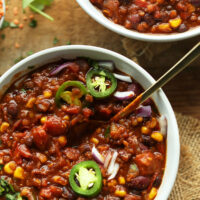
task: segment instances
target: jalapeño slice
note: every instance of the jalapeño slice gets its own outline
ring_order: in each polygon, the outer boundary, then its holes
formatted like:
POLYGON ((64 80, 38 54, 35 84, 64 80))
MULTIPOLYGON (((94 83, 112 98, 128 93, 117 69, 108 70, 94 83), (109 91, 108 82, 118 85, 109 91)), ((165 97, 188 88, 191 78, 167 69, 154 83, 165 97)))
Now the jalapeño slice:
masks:
POLYGON ((82 82, 78 81, 67 81, 63 83, 58 89, 56 93, 55 100, 57 106, 60 107, 61 105, 61 99, 62 99, 67 102, 67 103, 76 105, 80 105, 81 103, 79 99, 84 95, 87 93, 87 89, 85 87, 82 82), (67 87, 68 88, 71 87, 79 88, 81 92, 80 93, 79 95, 75 96, 74 97, 70 91, 66 91, 67 87))
POLYGON ((75 193, 87 197, 93 197, 98 195, 101 190, 102 186, 102 176, 101 171, 99 167, 96 162, 92 161, 83 161, 76 165, 72 168, 70 173, 69 180, 71 187, 75 193))
POLYGON ((113 74, 106 70, 101 68, 91 68, 93 69, 89 70, 86 76, 86 81, 87 87, 91 95, 95 97, 96 98, 105 98, 110 96, 115 90, 117 86, 117 81, 113 74))

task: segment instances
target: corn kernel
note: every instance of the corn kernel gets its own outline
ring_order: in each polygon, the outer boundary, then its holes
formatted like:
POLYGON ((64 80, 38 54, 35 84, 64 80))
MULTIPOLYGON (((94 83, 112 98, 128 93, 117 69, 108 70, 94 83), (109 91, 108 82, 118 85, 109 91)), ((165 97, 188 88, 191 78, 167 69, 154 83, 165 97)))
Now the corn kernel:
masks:
POLYGON ((70 120, 69 116, 67 115, 66 114, 63 118, 63 120, 70 120))
POLYGON ((121 176, 118 178, 119 184, 124 185, 125 183, 126 182, 124 177, 121 176))
POLYGON ((36 102, 36 98, 35 97, 31 97, 28 101, 26 105, 26 108, 32 108, 35 102, 36 102))
POLYGON ((40 120, 43 125, 47 120, 47 117, 45 116, 40 119, 40 120))
POLYGON ((114 179, 112 179, 112 180, 107 183, 107 184, 109 187, 113 187, 113 186, 117 185, 117 181, 114 179))
POLYGON ((159 132, 154 132, 151 134, 151 138, 152 138, 158 142, 162 142, 163 140, 163 135, 159 132))
POLYGON ((92 139, 91 137, 91 142, 97 145, 99 142, 99 140, 98 139, 93 137, 92 139))
POLYGON ((150 133, 150 129, 148 127, 144 126, 141 127, 141 132, 142 134, 146 134, 150 133))
POLYGON ((16 163, 13 161, 11 161, 4 166, 4 171, 8 174, 13 174, 16 168, 16 163))
POLYGON ((24 175, 24 169, 21 167, 17 167, 14 172, 14 177, 20 179, 24 179, 25 178, 24 175))
POLYGON ((63 146, 65 146, 67 143, 67 138, 65 136, 61 136, 58 138, 58 142, 63 146))
POLYGON ((2 132, 6 131, 9 126, 9 123, 5 122, 3 122, 0 127, 0 132, 2 132))
POLYGON ((48 90, 46 90, 43 92, 43 96, 46 98, 50 98, 52 96, 52 92, 48 90))
POLYGON ((169 20, 170 26, 173 28, 175 28, 179 27, 182 22, 181 18, 177 18, 169 20))
POLYGON ((150 192, 149 195, 149 200, 150 200, 154 199, 157 194, 157 189, 154 187, 153 187, 150 192))
POLYGON ((115 195, 119 197, 124 197, 127 193, 127 192, 123 190, 118 190, 118 189, 115 191, 115 195))
POLYGON ((143 120, 143 117, 137 117, 137 120, 140 124, 143 120))
POLYGON ((162 32, 163 32, 167 33, 172 31, 172 30, 169 23, 162 23, 158 25, 158 29, 162 32))

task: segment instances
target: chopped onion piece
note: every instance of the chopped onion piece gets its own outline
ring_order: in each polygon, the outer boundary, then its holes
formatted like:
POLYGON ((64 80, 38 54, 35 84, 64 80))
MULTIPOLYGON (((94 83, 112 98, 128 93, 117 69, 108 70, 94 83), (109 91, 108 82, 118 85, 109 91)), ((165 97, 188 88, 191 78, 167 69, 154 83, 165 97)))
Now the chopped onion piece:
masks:
POLYGON ((99 66, 112 72, 113 70, 114 72, 114 63, 111 61, 100 61, 98 62, 98 66, 99 66))
POLYGON ((108 180, 110 180, 114 178, 115 178, 116 174, 117 175, 119 168, 119 164, 117 163, 115 163, 113 169, 112 173, 111 174, 108 178, 108 180))
POLYGON ((121 75, 119 74, 113 73, 114 77, 122 81, 129 82, 127 83, 132 83, 132 80, 130 76, 121 75))
POLYGON ((140 106, 136 111, 138 117, 151 117, 152 111, 151 106, 140 106))
POLYGON ((166 136, 167 134, 167 119, 163 114, 162 116, 158 118, 158 119, 160 126, 160 131, 163 136, 166 136))
POLYGON ((92 155, 93 157, 98 163, 103 165, 104 163, 104 158, 103 157, 95 147, 96 146, 93 146, 92 151, 92 155))
POLYGON ((65 68, 66 68, 70 65, 74 63, 71 62, 65 62, 67 63, 63 63, 63 64, 58 66, 50 72, 50 74, 51 76, 56 75, 60 72, 65 68))
POLYGON ((126 100, 134 97, 135 95, 136 94, 132 91, 126 91, 122 92, 118 91, 114 93, 113 96, 120 100, 126 100))
POLYGON ((111 174, 114 168, 115 162, 118 155, 118 153, 119 152, 115 151, 112 156, 112 158, 109 165, 107 172, 109 174, 111 174))
POLYGON ((109 152, 106 157, 104 163, 104 167, 106 170, 112 157, 111 152, 109 152))

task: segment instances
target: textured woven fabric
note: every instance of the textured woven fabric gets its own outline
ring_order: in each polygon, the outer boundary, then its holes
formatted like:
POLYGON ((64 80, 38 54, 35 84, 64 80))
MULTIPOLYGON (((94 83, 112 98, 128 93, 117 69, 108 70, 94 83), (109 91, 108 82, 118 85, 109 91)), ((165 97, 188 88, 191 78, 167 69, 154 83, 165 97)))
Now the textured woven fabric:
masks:
POLYGON ((169 200, 200 200, 200 120, 195 119, 191 117, 182 115, 180 114, 176 115, 177 119, 180 133, 181 151, 181 156, 180 161, 179 170, 176 182, 170 197, 169 200))

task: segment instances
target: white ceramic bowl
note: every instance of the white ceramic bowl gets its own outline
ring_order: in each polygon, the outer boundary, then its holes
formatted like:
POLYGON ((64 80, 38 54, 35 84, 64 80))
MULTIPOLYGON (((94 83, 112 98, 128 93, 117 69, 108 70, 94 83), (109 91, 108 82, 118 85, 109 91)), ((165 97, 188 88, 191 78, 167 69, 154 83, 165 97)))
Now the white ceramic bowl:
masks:
MULTIPOLYGON (((147 89, 150 85, 154 83, 155 81, 146 71, 137 64, 131 60, 119 54, 112 51, 101 48, 91 46, 75 45, 71 45, 69 46, 62 46, 48 49, 34 54, 26 58, 15 65, 2 75, 0 79, 0 90, 2 95, 9 86, 18 78, 27 73, 31 70, 29 66, 35 66, 35 69, 45 64, 64 58, 70 59, 82 56, 100 60, 111 60, 115 63, 117 68, 122 71, 130 75, 143 86, 144 89, 147 89)), ((168 121, 167 149, 166 167, 162 183, 160 187, 157 195, 156 200, 167 200, 175 181, 177 173, 179 162, 180 147, 179 138, 179 134, 176 119, 174 113, 170 104, 164 92, 161 89, 152 96, 154 100, 160 113, 166 116, 168 121)))
POLYGON ((3 4, 4 15, 3 16, 0 20, 0 29, 2 25, 5 17, 5 10, 6 12, 5 5, 5 0, 1 0, 3 4))
POLYGON ((112 31, 129 38, 145 41, 154 42, 165 42, 176 41, 185 39, 199 35, 200 35, 200 26, 193 28, 187 31, 182 33, 164 34, 156 34, 144 33, 140 33, 136 31, 127 29, 124 27, 120 25, 116 24, 110 20, 105 17, 100 10, 91 4, 90 0, 76 0, 78 3, 83 9, 87 13, 95 20, 99 23, 112 31))

